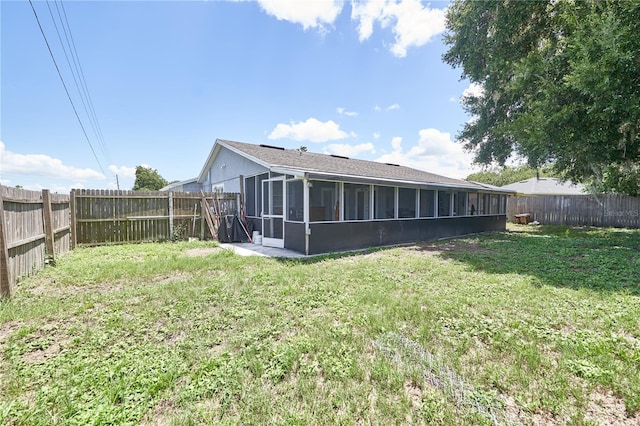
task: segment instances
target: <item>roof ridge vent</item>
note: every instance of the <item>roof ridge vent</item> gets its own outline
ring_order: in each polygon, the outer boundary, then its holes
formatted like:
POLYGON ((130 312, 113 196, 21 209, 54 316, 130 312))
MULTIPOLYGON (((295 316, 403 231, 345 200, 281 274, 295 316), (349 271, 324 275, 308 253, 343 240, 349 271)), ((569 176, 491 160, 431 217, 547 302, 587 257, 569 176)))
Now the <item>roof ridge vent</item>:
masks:
POLYGON ((258 146, 273 149, 281 150, 285 150, 285 148, 283 147, 274 146, 265 144, 261 144, 258 146))
POLYGON ((384 163, 387 165, 396 167, 400 167, 400 165, 399 164, 391 163, 384 163))
POLYGON ((330 154, 330 156, 335 158, 348 159, 346 160, 350 159, 349 157, 345 156, 343 156, 335 154, 330 154))

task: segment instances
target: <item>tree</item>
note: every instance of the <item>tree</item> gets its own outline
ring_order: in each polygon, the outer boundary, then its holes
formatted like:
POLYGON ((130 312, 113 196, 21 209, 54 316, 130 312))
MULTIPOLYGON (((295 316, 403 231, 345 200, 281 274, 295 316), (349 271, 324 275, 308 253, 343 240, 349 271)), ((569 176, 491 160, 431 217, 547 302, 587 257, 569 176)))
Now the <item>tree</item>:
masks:
POLYGON ((492 0, 480 1, 455 0, 447 12, 447 32, 445 39, 448 49, 442 59, 452 66, 462 68, 462 77, 482 87, 482 93, 465 97, 462 102, 465 110, 474 116, 458 135, 467 150, 475 151, 475 161, 481 164, 503 164, 512 154, 523 156, 533 168, 552 163, 555 171, 574 181, 593 183, 611 191, 638 194, 640 171, 640 17, 640 2, 587 0, 579 2, 568 0, 525 1, 492 0))
POLYGON ((489 184, 496 186, 502 186, 517 182, 538 176, 541 177, 556 177, 560 178, 560 176, 553 172, 552 167, 544 167, 538 170, 532 168, 526 165, 515 167, 511 167, 495 168, 479 172, 473 173, 468 176, 465 180, 489 184))
POLYGON ((135 182, 132 190, 141 190, 156 191, 167 185, 168 185, 168 181, 163 178, 158 172, 157 170, 149 167, 141 166, 137 166, 135 174, 136 176, 135 182))

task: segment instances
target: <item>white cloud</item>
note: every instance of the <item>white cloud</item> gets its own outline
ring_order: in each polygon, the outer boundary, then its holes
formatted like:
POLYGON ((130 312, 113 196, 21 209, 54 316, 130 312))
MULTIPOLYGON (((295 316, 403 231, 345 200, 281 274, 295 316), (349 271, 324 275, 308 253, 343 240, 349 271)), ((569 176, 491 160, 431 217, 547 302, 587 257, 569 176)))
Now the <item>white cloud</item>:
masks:
POLYGON ((464 90, 462 94, 462 98, 470 96, 479 97, 483 96, 484 92, 484 87, 480 84, 474 83, 470 83, 470 85, 465 89, 464 90))
POLYGON ((101 173, 95 170, 88 168, 79 168, 72 166, 66 165, 59 159, 42 154, 20 154, 6 150, 4 143, 0 141, 0 168, 3 173, 36 176, 43 176, 53 178, 82 181, 97 180, 103 180, 107 178, 101 173))
MULTIPOLYGON (((395 104, 388 105, 388 106, 384 108, 385 111, 389 111, 398 110, 400 109, 400 105, 397 103, 393 103, 395 104)), ((375 105, 374 110, 377 112, 379 112, 383 110, 384 109, 382 107, 378 105, 375 105)))
POLYGON ((335 110, 337 110, 338 114, 347 116, 352 117, 358 116, 358 113, 356 112, 348 111, 343 107, 339 107, 335 110))
MULTIPOLYGON (((135 177, 136 167, 109 165, 109 169, 113 174, 118 176, 120 178, 126 178, 135 179, 135 177)), ((149 166, 143 165, 144 167, 148 167, 149 166)))
POLYGON ((377 132, 374 132, 373 134, 373 138, 377 140, 378 139, 381 137, 381 134, 377 132))
POLYGON ((371 143, 363 143, 358 145, 340 144, 331 144, 326 147, 325 153, 331 154, 335 154, 350 157, 357 157, 359 154, 368 152, 369 153, 375 154, 375 146, 371 143))
POLYGON ((86 189, 86 187, 83 183, 79 182, 68 184, 62 184, 55 182, 48 182, 46 186, 36 182, 37 183, 27 183, 23 185, 24 189, 34 191, 41 191, 44 189, 48 189, 51 193, 66 194, 70 193, 72 189, 86 189))
POLYGON ((346 132, 340 129, 338 124, 331 120, 323 123, 315 118, 310 118, 304 122, 287 124, 279 123, 267 137, 272 140, 286 138, 298 141, 325 142, 332 140, 336 140, 343 139, 349 136, 346 132))
POLYGON ((370 38, 373 33, 374 23, 379 22, 381 27, 385 28, 391 25, 395 38, 395 43, 390 47, 390 51, 397 57, 406 57, 407 49, 413 46, 419 47, 427 43, 434 37, 445 30, 445 11, 438 9, 433 9, 428 6, 424 6, 420 0, 370 0, 362 2, 352 2, 352 20, 358 21, 358 28, 359 40, 362 42, 370 38))
POLYGON ((396 137, 392 138, 391 144, 394 152, 395 151, 402 150, 401 145, 402 141, 402 137, 396 137))
POLYGON ((305 30, 312 28, 317 28, 324 31, 324 25, 332 25, 342 10, 343 6, 343 1, 339 0, 317 0, 311 1, 289 0, 259 0, 260 7, 268 14, 280 20, 302 25, 305 30))
POLYGON ((382 20, 383 11, 387 1, 375 1, 355 2, 352 2, 352 11, 351 18, 358 21, 358 27, 359 41, 362 42, 368 40, 373 33, 373 25, 376 20, 382 20))
POLYGON ((461 145, 453 141, 450 134, 431 128, 419 130, 417 143, 409 148, 406 152, 402 147, 402 139, 397 137, 392 139, 391 143, 393 151, 380 157, 375 161, 398 164, 454 178, 462 178, 480 169, 472 167, 473 155, 464 151, 461 145))

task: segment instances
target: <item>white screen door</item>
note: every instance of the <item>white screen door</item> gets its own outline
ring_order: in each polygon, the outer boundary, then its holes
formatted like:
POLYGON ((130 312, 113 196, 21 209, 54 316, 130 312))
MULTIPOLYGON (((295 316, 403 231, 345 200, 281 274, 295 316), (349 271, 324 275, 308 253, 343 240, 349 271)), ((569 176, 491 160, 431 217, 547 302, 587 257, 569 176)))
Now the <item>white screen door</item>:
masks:
POLYGON ((263 245, 266 246, 284 248, 284 209, 285 201, 284 182, 283 178, 264 180, 262 183, 262 223, 263 245))

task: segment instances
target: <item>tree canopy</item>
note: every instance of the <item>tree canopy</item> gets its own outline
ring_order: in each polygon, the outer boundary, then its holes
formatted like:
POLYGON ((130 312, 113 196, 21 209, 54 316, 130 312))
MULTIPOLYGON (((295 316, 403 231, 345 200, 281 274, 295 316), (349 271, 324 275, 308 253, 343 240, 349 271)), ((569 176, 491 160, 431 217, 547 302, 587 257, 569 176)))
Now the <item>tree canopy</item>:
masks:
POLYGON ((541 177, 556 177, 561 178, 552 169, 551 167, 544 167, 538 170, 532 168, 526 165, 515 167, 511 167, 495 168, 474 173, 467 176, 466 180, 488 184, 496 186, 502 186, 517 182, 538 176, 541 177))
POLYGON ((513 154, 525 157, 532 168, 552 163, 555 170, 569 179, 590 184, 601 189, 636 195, 640 192, 640 19, 640 2, 587 0, 583 1, 561 0, 529 1, 492 0, 478 1, 454 0, 447 12, 447 33, 444 40, 449 50, 442 56, 445 62, 462 70, 462 76, 481 87, 480 93, 462 98, 463 107, 475 118, 464 125, 458 137, 467 149, 475 152, 475 161, 481 164, 503 164, 513 154))
POLYGON ((141 166, 137 166, 135 174, 136 178, 134 183, 133 190, 141 190, 156 191, 168 185, 168 181, 161 176, 156 169, 153 169, 149 167, 141 166))

